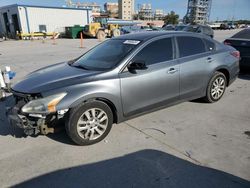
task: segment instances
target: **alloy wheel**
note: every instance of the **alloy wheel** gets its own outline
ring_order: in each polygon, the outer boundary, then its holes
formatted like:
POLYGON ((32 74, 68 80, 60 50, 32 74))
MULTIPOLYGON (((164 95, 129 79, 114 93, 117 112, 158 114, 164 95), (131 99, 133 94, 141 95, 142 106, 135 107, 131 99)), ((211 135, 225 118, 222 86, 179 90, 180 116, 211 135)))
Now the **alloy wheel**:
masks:
POLYGON ((220 76, 218 77, 213 81, 211 89, 211 96, 216 100, 218 100, 223 94, 225 90, 226 84, 226 82, 224 78, 220 76))
POLYGON ((80 137, 86 140, 95 140, 102 136, 105 132, 108 126, 108 115, 102 110, 98 108, 91 108, 84 112, 80 117, 77 123, 77 132, 80 137))

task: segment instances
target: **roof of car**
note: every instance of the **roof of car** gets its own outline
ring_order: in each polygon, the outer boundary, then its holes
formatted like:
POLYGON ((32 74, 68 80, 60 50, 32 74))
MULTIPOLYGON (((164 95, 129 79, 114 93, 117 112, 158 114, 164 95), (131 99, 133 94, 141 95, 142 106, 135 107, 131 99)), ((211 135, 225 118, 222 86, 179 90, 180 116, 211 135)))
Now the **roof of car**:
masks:
POLYGON ((176 31, 144 31, 146 32, 142 32, 130 34, 120 36, 115 38, 116 39, 129 40, 133 40, 146 41, 156 37, 163 36, 171 35, 176 34, 181 34, 194 35, 194 34, 190 32, 176 31))

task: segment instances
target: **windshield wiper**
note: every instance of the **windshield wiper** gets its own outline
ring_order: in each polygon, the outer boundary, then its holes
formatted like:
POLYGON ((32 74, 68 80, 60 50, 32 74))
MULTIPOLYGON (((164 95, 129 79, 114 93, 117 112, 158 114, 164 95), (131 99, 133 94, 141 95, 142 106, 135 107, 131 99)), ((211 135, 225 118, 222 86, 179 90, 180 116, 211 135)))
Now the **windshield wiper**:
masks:
POLYGON ((78 65, 70 64, 70 66, 82 69, 88 70, 90 70, 85 67, 81 65, 78 65))
POLYGON ((66 63, 69 63, 67 64, 71 66, 72 65, 76 62, 77 59, 72 59, 74 60, 70 60, 66 63))

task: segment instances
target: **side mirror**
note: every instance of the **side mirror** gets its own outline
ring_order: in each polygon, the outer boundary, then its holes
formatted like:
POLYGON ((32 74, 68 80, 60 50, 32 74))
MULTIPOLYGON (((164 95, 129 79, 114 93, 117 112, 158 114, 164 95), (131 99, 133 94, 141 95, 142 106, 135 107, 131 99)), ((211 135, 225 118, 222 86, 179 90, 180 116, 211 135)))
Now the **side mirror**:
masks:
POLYGON ((127 70, 133 70, 131 71, 138 70, 146 70, 147 68, 146 63, 143 61, 137 61, 130 63, 127 68, 129 69, 127 70))

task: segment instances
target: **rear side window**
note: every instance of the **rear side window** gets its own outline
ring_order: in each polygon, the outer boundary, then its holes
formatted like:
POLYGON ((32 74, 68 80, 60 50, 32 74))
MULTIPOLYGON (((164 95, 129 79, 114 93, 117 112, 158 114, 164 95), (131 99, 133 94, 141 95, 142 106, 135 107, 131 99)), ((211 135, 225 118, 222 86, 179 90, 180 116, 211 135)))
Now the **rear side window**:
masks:
POLYGON ((177 41, 179 50, 179 55, 180 57, 184 57, 198 54, 206 52, 206 49, 204 44, 202 40, 202 39, 194 37, 188 37, 184 36, 186 37, 177 37, 177 41))
POLYGON ((210 41, 211 40, 204 39, 205 45, 206 43, 207 51, 214 51, 216 48, 216 46, 214 42, 210 41))
POLYGON ((171 38, 164 38, 166 39, 161 39, 153 42, 148 45, 141 50, 133 59, 133 61, 143 61, 147 64, 145 65, 150 65, 162 62, 168 61, 173 59, 173 47, 171 38))

